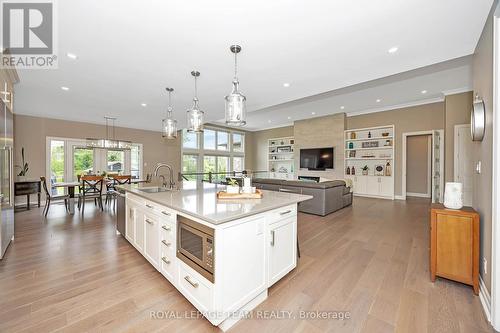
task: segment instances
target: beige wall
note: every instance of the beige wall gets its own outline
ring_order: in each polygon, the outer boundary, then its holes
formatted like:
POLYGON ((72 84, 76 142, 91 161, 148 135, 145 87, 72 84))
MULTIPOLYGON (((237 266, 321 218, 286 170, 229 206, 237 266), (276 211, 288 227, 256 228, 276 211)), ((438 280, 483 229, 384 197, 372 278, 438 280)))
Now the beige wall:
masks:
POLYGON ((341 113, 334 115, 303 120, 294 122, 293 134, 295 141, 295 169, 298 175, 318 176, 330 179, 344 179, 344 173, 343 169, 344 165, 343 160, 344 156, 343 143, 343 138, 345 126, 345 113, 341 113), (324 147, 334 147, 334 170, 318 171, 299 170, 300 155, 300 149, 309 148, 321 148, 324 147))
POLYGON ((492 174, 493 118, 493 12, 499 1, 495 1, 475 51, 473 59, 473 82, 474 94, 478 94, 484 101, 486 112, 486 121, 485 136, 482 142, 473 142, 474 160, 482 162, 482 169, 481 174, 474 174, 473 197, 473 207, 479 212, 481 217, 480 230, 480 240, 481 246, 480 253, 481 257, 480 262, 480 274, 488 290, 491 290, 491 258, 492 218, 492 174), (487 273, 484 272, 482 262, 485 257, 488 263, 487 273))
POLYGON ((470 114, 473 96, 472 92, 467 92, 465 93, 447 95, 445 99, 445 122, 446 126, 445 131, 445 179, 448 183, 454 181, 454 131, 455 125, 470 124, 470 114))
POLYGON ((407 137, 407 171, 406 175, 407 183, 407 193, 426 194, 430 196, 429 185, 430 187, 430 177, 429 166, 430 160, 429 156, 430 150, 431 135, 419 135, 417 136, 411 136, 407 137))
MULTIPOLYGON (((46 175, 46 137, 50 136, 55 137, 71 138, 102 137, 105 135, 105 126, 93 124, 27 116, 15 115, 14 120, 15 149, 14 156, 15 164, 20 164, 20 156, 21 148, 25 146, 25 153, 26 159, 29 164, 29 169, 28 178, 37 178, 46 175)), ((160 132, 142 130, 116 127, 116 138, 127 140, 143 144, 143 149, 144 175, 152 172, 156 163, 161 162, 167 162, 173 166, 175 174, 175 179, 177 179, 177 174, 180 170, 180 138, 173 140, 167 140, 162 138, 160 132)))
POLYGON ((247 137, 246 156, 247 154, 246 163, 246 168, 255 171, 268 171, 268 139, 293 136, 293 127, 291 126, 273 129, 253 132, 247 137))
POLYGON ((394 162, 395 192, 396 197, 402 195, 402 134, 406 132, 414 132, 445 128, 445 102, 435 103, 388 111, 355 116, 347 117, 347 129, 351 129, 378 126, 387 125, 395 125, 395 158, 394 162))

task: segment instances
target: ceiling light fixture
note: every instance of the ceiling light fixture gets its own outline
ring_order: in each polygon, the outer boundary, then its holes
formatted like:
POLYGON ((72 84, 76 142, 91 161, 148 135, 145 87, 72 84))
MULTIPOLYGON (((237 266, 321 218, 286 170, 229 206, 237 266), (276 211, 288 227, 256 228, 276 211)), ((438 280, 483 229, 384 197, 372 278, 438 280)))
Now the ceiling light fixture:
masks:
POLYGON ((173 109, 171 103, 171 93, 175 90, 172 88, 166 88, 167 93, 168 91, 169 97, 169 102, 166 115, 166 118, 162 120, 162 136, 163 138, 172 139, 176 139, 177 137, 177 120, 173 119, 172 118, 172 113, 173 109))
POLYGON ((422 90, 421 92, 422 94, 426 94, 427 92, 427 90, 422 90))
POLYGON ((396 46, 392 47, 388 50, 388 53, 396 53, 398 51, 398 47, 396 46))
POLYGON ((289 116, 286 118, 289 120, 291 120, 291 117, 289 116))
POLYGON ((141 103, 142 108, 143 107, 147 107, 147 104, 145 103, 141 103))
POLYGON ((187 132, 203 132, 204 111, 200 110, 198 105, 197 90, 197 79, 200 75, 200 71, 192 71, 191 74, 194 78, 194 86, 195 90, 194 91, 193 106, 187 110, 187 132))
POLYGON ((290 87, 290 83, 283 83, 283 87, 287 87, 285 88, 290 87))
POLYGON ((341 111, 342 110, 345 109, 345 106, 340 106, 341 111))
POLYGON ((230 50, 234 55, 234 77, 232 82, 233 86, 231 93, 225 97, 225 121, 227 125, 236 126, 244 126, 246 123, 246 97, 239 92, 238 88, 239 82, 237 76, 237 55, 241 50, 241 46, 237 45, 231 45, 230 50))
POLYGON ((68 58, 75 60, 79 57, 75 54, 71 53, 68 53, 66 54, 68 58))
POLYGON ((60 88, 64 91, 68 91, 70 89, 68 87, 64 86, 63 86, 60 88))
POLYGON ((377 99, 376 102, 376 103, 380 103, 381 101, 381 99, 377 99))
POLYGON ((103 149, 126 150, 131 150, 132 141, 118 140, 115 137, 115 122, 116 118, 112 117, 104 116, 106 124, 105 127, 106 132, 105 134, 105 138, 100 139, 92 138, 86 138, 86 144, 87 148, 94 149, 103 149), (112 122, 111 127, 107 125, 110 120, 112 122))
POLYGON ((268 119, 268 123, 271 123, 273 121, 269 120, 268 119))
POLYGON ((317 113, 313 111, 313 112, 310 113, 313 115, 315 115, 317 113))

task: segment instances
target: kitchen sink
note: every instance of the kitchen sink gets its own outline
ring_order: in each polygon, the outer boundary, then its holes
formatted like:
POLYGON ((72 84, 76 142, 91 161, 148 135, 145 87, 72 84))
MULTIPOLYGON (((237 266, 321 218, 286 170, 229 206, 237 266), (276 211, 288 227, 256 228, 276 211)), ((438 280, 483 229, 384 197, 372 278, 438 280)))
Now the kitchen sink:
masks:
POLYGON ((140 188, 137 190, 147 193, 155 193, 171 191, 171 190, 165 187, 152 187, 148 188, 140 188))

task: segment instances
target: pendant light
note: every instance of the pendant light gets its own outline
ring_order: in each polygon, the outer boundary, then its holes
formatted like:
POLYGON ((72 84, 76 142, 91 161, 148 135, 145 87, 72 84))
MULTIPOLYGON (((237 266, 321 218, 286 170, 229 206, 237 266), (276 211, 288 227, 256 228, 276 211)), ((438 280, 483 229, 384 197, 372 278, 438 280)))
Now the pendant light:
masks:
POLYGON ((132 146, 132 142, 124 140, 117 140, 115 136, 115 123, 116 117, 111 117, 105 116, 105 132, 106 130, 105 138, 86 138, 86 144, 87 148, 92 149, 102 149, 125 150, 130 150, 132 146), (111 129, 108 122, 111 122, 111 129))
POLYGON ((233 82, 233 87, 232 91, 229 95, 225 96, 225 121, 227 125, 236 126, 244 126, 246 123, 246 97, 239 92, 238 88, 239 82, 237 76, 237 55, 241 50, 241 46, 237 45, 231 45, 230 50, 234 55, 235 69, 233 82))
POLYGON ((192 108, 187 110, 187 132, 203 132, 203 125, 204 111, 200 110, 198 105, 197 90, 197 79, 200 75, 200 72, 196 71, 192 71, 191 74, 195 80, 195 94, 193 100, 193 104, 192 108))
POLYGON ((177 120, 173 119, 172 116, 172 112, 173 110, 171 102, 171 95, 174 90, 173 88, 166 88, 167 93, 168 91, 169 97, 169 102, 167 110, 166 118, 162 120, 162 136, 163 138, 172 139, 176 139, 177 137, 177 120))

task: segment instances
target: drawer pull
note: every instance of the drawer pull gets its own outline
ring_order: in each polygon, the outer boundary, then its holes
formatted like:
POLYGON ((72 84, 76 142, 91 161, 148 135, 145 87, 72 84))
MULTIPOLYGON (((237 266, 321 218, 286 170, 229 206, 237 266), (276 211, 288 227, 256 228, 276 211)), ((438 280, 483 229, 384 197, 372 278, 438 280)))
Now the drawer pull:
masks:
POLYGON ((162 261, 164 261, 167 265, 171 263, 166 257, 162 257, 162 261))
POLYGON ((146 204, 146 208, 147 207, 151 209, 152 209, 155 207, 149 204, 146 204))
POLYGON ((162 215, 163 214, 167 216, 171 216, 171 213, 164 211, 162 211, 162 215))
POLYGON ((284 215, 288 214, 292 212, 292 210, 286 210, 288 211, 280 212, 280 215, 284 215))
POLYGON ((273 230, 271 230, 271 246, 274 246, 275 244, 275 231, 273 230))
POLYGON ((145 220, 148 224, 153 225, 154 225, 154 222, 147 218, 145 220))
POLYGON ((163 224, 162 229, 163 229, 167 231, 171 231, 171 228, 164 225, 163 224))
POLYGON ((191 281, 189 277, 190 276, 185 276, 184 278, 189 284, 195 288, 198 288, 199 284, 191 281))
POLYGON ((167 240, 162 240, 162 242, 165 246, 170 247, 171 245, 172 244, 166 241, 167 240))

